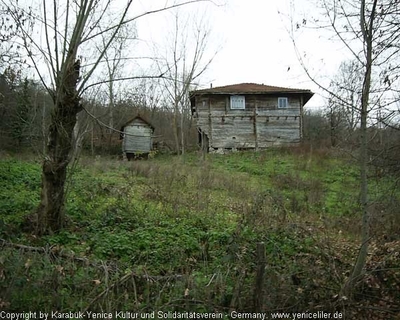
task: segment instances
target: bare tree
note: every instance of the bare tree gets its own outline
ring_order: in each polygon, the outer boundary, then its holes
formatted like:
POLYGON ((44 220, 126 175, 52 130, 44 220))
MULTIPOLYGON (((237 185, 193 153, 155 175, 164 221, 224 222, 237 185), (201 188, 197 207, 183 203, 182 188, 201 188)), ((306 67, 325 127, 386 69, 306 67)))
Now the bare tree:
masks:
MULTIPOLYGON (((107 77, 110 81, 107 83, 108 91, 108 106, 109 126, 114 129, 114 112, 116 101, 117 91, 122 88, 117 88, 118 79, 124 77, 123 70, 124 66, 126 66, 126 62, 131 58, 125 55, 129 52, 127 49, 132 45, 132 40, 136 40, 136 31, 134 25, 124 25, 121 29, 121 31, 108 51, 106 52, 105 57, 106 71, 107 77)), ((103 38, 103 48, 106 44, 108 39, 103 38)), ((112 130, 110 130, 110 140, 111 138, 112 130)), ((99 52, 103 51, 100 47, 99 52)))
POLYGON ((400 30, 398 26, 398 15, 400 11, 400 2, 391 0, 367 0, 355 1, 322 0, 318 2, 322 11, 321 16, 311 18, 303 16, 299 22, 292 20, 291 36, 300 62, 309 78, 338 102, 349 106, 355 114, 359 113, 359 142, 358 161, 360 172, 360 209, 362 217, 362 230, 360 250, 351 273, 343 288, 343 295, 350 295, 355 284, 363 273, 365 267, 370 239, 370 207, 367 170, 369 161, 368 148, 369 141, 368 128, 372 120, 377 118, 377 110, 382 110, 383 106, 388 111, 394 102, 390 99, 386 104, 384 98, 392 95, 393 89, 398 85, 399 71, 398 63, 399 55, 398 45, 400 37, 400 30), (333 90, 320 82, 307 66, 297 45, 295 35, 297 30, 303 29, 308 24, 313 24, 313 27, 330 31, 333 39, 340 41, 357 63, 361 78, 354 89, 359 95, 359 99, 350 102, 342 97, 341 93, 333 90))
POLYGON ((33 6, 35 11, 28 14, 35 19, 37 31, 44 33, 44 42, 40 42, 20 21, 20 11, 29 12, 30 7, 23 9, 17 0, 2 0, 2 4, 8 9, 14 21, 22 31, 21 44, 25 49, 38 75, 46 89, 52 96, 54 107, 48 133, 48 141, 42 169, 42 182, 41 201, 37 211, 36 232, 40 234, 56 232, 62 228, 64 223, 65 186, 71 151, 73 147, 73 133, 78 113, 83 109, 82 100, 85 90, 105 81, 90 82, 99 65, 103 61, 108 50, 120 33, 122 26, 131 23, 141 17, 185 4, 198 2, 203 0, 196 0, 181 2, 134 16, 130 15, 133 0, 129 0, 123 5, 118 7, 114 6, 115 2, 108 0, 100 1, 96 0, 36 1, 33 6), (92 47, 104 34, 106 40, 101 51, 93 52, 92 47), (112 21, 106 13, 114 14, 112 21))
POLYGON ((327 112, 330 121, 332 146, 336 146, 340 140, 347 144, 349 141, 360 122, 360 109, 362 81, 362 68, 358 61, 353 60, 342 62, 337 73, 333 78, 330 85, 330 90, 334 93, 329 95, 328 102, 328 108, 327 112))
POLYGON ((177 10, 174 14, 174 28, 166 51, 162 60, 158 64, 158 68, 167 70, 163 83, 166 93, 166 101, 167 105, 171 105, 173 110, 173 128, 176 153, 185 154, 185 123, 191 119, 190 108, 190 102, 188 97, 190 88, 195 86, 195 83, 207 69, 215 57, 216 53, 207 56, 208 43, 210 35, 210 30, 203 21, 203 19, 196 19, 191 16, 187 16, 185 20, 177 10))
POLYGON ((13 11, 9 6, 2 6, 0 9, 0 69, 2 72, 11 66, 19 65, 20 66, 25 64, 25 59, 20 55, 21 47, 16 39, 21 35, 22 27, 27 30, 32 30, 34 21, 32 18, 32 14, 31 10, 25 11, 15 7, 13 11), (18 16, 18 24, 11 18, 16 15, 18 16))

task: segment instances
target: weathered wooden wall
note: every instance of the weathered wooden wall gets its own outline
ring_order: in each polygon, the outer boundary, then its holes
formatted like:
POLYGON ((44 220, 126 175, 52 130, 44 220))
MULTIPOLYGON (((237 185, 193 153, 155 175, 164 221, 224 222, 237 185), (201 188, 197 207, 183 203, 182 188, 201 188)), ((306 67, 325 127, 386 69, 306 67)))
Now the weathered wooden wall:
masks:
MULTIPOLYGON (((245 95, 245 110, 230 110, 230 104, 229 95, 207 95, 203 96, 197 96, 195 102, 195 111, 194 115, 197 120, 197 126, 208 136, 210 147, 215 148, 265 148, 276 145, 299 143, 301 136, 301 98, 298 96, 293 96, 287 95, 288 101, 288 107, 278 109, 278 96, 262 95, 245 95)), ((281 95, 279 97, 285 97, 281 95)))
POLYGON ((125 125, 124 130, 124 137, 122 146, 123 148, 123 152, 128 153, 136 153, 140 152, 147 153, 151 151, 152 147, 152 135, 153 131, 151 127, 145 122, 141 118, 136 118, 130 124, 125 125))

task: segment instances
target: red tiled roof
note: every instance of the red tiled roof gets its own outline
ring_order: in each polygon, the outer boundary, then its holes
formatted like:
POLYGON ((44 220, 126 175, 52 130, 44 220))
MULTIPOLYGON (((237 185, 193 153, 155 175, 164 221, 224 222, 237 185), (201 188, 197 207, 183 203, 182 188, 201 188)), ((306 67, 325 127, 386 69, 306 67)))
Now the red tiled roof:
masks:
POLYGON ((236 84, 205 89, 197 90, 191 92, 192 95, 199 94, 240 94, 260 94, 277 93, 281 93, 285 92, 290 93, 303 93, 314 94, 310 90, 290 88, 271 86, 262 84, 250 83, 243 83, 239 84, 236 84))

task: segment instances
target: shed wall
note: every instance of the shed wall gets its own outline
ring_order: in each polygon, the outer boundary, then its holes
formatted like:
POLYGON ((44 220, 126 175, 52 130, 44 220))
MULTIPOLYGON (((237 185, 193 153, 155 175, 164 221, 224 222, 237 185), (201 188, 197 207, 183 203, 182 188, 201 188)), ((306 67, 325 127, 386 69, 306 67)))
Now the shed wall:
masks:
POLYGON ((128 153, 136 153, 140 152, 147 153, 152 150, 152 135, 153 131, 151 127, 146 123, 140 119, 134 119, 133 121, 124 127, 124 137, 122 147, 123 145, 123 152, 128 153))

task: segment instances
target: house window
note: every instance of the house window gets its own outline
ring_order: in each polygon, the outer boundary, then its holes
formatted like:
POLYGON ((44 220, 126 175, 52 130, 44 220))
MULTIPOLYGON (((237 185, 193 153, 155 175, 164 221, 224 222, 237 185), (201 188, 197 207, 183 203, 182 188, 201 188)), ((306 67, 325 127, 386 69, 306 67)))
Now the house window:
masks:
POLYGON ((287 108, 288 106, 288 98, 284 97, 279 97, 278 100, 278 108, 287 108))
POLYGON ((233 109, 240 110, 244 110, 245 108, 245 96, 241 96, 235 95, 230 97, 230 108, 233 109))

